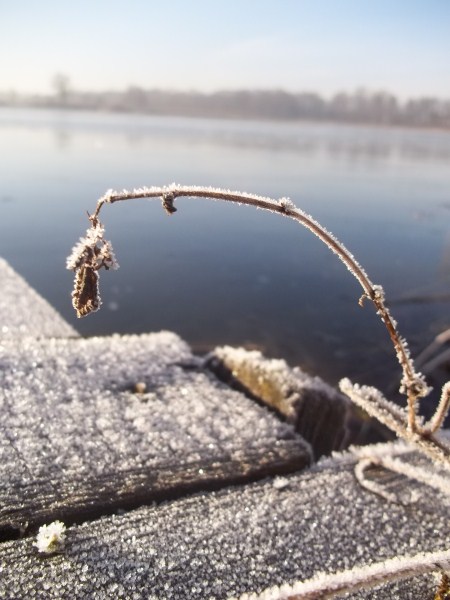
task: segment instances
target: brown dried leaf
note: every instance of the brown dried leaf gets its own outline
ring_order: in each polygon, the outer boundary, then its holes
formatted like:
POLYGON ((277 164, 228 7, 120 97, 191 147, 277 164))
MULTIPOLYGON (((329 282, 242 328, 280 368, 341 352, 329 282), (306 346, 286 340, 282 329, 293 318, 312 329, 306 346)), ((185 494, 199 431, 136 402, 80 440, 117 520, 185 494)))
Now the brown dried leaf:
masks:
POLYGON ((76 311, 78 319, 98 310, 100 306, 100 300, 98 282, 99 277, 97 271, 90 266, 83 265, 76 271, 75 280, 75 286, 72 295, 72 304, 76 311))

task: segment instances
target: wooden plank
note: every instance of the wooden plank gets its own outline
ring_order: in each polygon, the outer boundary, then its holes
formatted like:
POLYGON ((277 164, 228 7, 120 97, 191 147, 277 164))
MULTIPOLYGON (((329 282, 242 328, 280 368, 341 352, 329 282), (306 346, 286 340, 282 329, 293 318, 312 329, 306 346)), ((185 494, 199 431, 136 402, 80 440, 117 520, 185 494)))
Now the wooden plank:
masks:
MULTIPOLYGON (((354 475, 354 469, 360 457, 351 454, 342 454, 301 473, 208 493, 203 493, 154 506, 149 506, 69 528, 65 545, 60 554, 47 557, 38 553, 31 538, 0 544, 0 598, 122 598, 163 600, 172 598, 223 599, 309 578, 319 571, 332 572, 403 555, 448 548, 450 498, 444 492, 377 468, 369 475, 397 499, 389 502, 381 496, 361 487, 354 475)), ((434 578, 428 576, 383 586, 375 592, 360 592, 347 597, 354 599, 410 599, 433 600, 434 578)), ((392 445, 391 454, 403 447, 399 460, 414 464, 421 463, 422 459, 413 453, 404 453, 403 446, 392 445)), ((364 456, 380 456, 380 447, 364 449, 364 456)), ((432 471, 433 467, 425 461, 423 467, 432 471)))
POLYGON ((29 285, 23 278, 14 271, 6 261, 0 258, 0 339, 15 339, 27 337, 77 337, 78 333, 64 320, 54 308, 33 289, 29 285))
POLYGON ((0 427, 0 535, 5 539, 27 528, 58 518, 74 522, 160 499, 177 497, 188 491, 218 487, 231 482, 247 481, 273 473, 297 470, 310 464, 310 448, 292 428, 241 394, 229 389, 203 368, 185 343, 175 334, 163 332, 149 335, 62 340, 23 340, 19 342, 4 342, 0 349, 0 409, 2 416, 0 427), (145 389, 145 393, 136 393, 137 387, 145 389))
POLYGON ((345 396, 319 378, 307 374, 298 367, 290 368, 284 360, 266 358, 258 351, 250 351, 240 348, 225 346, 216 348, 209 356, 208 366, 220 379, 232 387, 270 407, 295 427, 296 430, 313 448, 315 458, 348 448, 351 444, 356 445, 391 440, 394 435, 376 421, 367 417, 345 396))

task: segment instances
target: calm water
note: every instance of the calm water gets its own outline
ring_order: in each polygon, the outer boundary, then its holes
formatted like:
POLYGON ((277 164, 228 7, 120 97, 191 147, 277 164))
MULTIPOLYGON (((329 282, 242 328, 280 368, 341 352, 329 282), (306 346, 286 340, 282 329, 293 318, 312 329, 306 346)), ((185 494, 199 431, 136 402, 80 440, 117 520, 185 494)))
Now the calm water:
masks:
POLYGON ((437 333, 450 325, 450 133, 306 124, 225 121, 4 109, 0 111, 1 174, 0 179, 0 254, 84 335, 175 330, 200 353, 220 344, 244 345, 284 359, 334 382, 344 375, 388 389, 399 374, 386 333, 369 305, 361 309, 356 302, 361 290, 343 266, 309 233, 295 223, 254 209, 200 200, 179 200, 177 214, 169 218, 162 210, 158 201, 137 201, 106 207, 102 216, 122 269, 101 275, 103 310, 85 319, 76 320, 70 304, 71 274, 64 269, 66 255, 87 226, 86 210, 92 211, 96 200, 106 189, 176 183, 219 186, 276 197, 287 196, 336 234, 358 258, 374 281, 384 286, 403 335, 409 339, 413 352, 421 350, 437 333))

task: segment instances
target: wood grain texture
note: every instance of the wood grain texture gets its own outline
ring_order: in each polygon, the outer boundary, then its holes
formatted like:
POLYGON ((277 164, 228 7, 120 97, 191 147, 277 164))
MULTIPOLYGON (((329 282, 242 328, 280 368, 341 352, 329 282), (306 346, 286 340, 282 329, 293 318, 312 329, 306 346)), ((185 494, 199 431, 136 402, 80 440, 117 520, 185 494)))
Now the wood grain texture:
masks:
MULTIPOLYGON (((222 600, 252 591, 259 592, 269 587, 306 579, 318 572, 331 572, 399 556, 448 548, 450 497, 423 485, 377 468, 371 476, 398 496, 398 501, 391 502, 361 487, 353 475, 358 456, 340 455, 303 472, 212 492, 202 493, 73 526, 68 529, 66 543, 60 554, 45 556, 38 553, 31 538, 0 543, 0 598, 24 598, 85 599, 121 598, 169 600, 173 598, 222 600)), ((382 586, 376 590, 347 596, 353 599, 390 600, 433 600, 434 577, 426 576, 382 586)), ((412 453, 402 459, 414 462, 419 458, 412 453)))
POLYGON ((77 522, 156 500, 173 498, 192 491, 212 488, 303 468, 310 463, 310 448, 290 427, 240 393, 230 390, 202 367, 185 343, 173 333, 71 340, 26 340, 3 343, 0 352, 0 409, 2 413, 0 428, 0 533, 3 539, 56 518, 77 522), (142 394, 135 391, 137 383, 146 390, 142 394))
POLYGON ((394 435, 375 420, 365 416, 347 397, 330 386, 318 377, 307 374, 300 367, 290 368, 284 360, 267 358, 258 351, 248 351, 242 348, 225 346, 216 348, 208 357, 208 367, 226 384, 271 408, 294 427, 297 432, 311 445, 316 460, 322 456, 348 448, 351 444, 356 445, 391 440, 394 435))

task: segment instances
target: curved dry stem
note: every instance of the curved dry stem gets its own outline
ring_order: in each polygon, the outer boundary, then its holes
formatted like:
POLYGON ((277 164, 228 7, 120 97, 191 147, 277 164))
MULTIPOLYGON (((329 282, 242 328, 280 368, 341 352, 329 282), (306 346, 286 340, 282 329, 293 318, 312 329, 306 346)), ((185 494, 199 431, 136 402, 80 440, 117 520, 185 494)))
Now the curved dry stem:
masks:
POLYGON ((390 336, 403 373, 400 391, 406 394, 408 402, 407 424, 410 431, 418 431, 416 419, 418 398, 428 395, 429 389, 422 375, 416 371, 405 340, 399 335, 396 322, 391 316, 386 306, 382 287, 373 283, 348 249, 328 231, 308 214, 298 208, 288 199, 275 200, 267 197, 209 187, 172 185, 163 187, 147 187, 130 190, 117 191, 109 190, 98 200, 95 212, 89 217, 94 228, 99 225, 99 214, 104 204, 141 198, 161 198, 165 210, 170 214, 175 213, 174 200, 180 197, 193 197, 219 200, 252 206, 273 212, 293 219, 308 229, 322 241, 332 252, 336 254, 358 281, 363 289, 363 294, 360 300, 361 306, 364 298, 371 299, 390 336))
POLYGON ((369 457, 365 458, 361 458, 355 465, 354 472, 355 477, 361 487, 379 496, 385 500, 392 503, 398 503, 397 495, 393 494, 386 490, 381 485, 376 482, 371 480, 366 477, 366 471, 372 467, 382 465, 382 459, 379 457, 369 457))
MULTIPOLYGON (((378 467, 406 477, 431 487, 450 497, 450 478, 444 471, 440 472, 436 469, 430 469, 428 465, 424 467, 405 461, 400 458, 386 454, 383 456, 362 456, 356 464, 354 470, 355 477, 359 484, 365 489, 378 495, 390 502, 405 504, 404 500, 391 492, 382 485, 376 481, 372 480, 366 476, 366 471, 372 467, 378 467)), ((411 503, 410 499, 407 503, 411 503)))
POLYGON ((351 592, 365 589, 369 589, 381 584, 405 579, 423 574, 440 571, 445 573, 450 565, 450 550, 446 550, 390 559, 366 566, 356 566, 351 569, 335 573, 321 573, 306 581, 283 586, 270 588, 259 594, 255 593, 243 594, 238 600, 323 600, 329 598, 335 598, 351 592))
POLYGON ((450 382, 447 382, 443 387, 440 401, 434 415, 430 420, 428 424, 423 428, 422 433, 429 436, 439 430, 443 424, 449 410, 450 406, 450 382))

